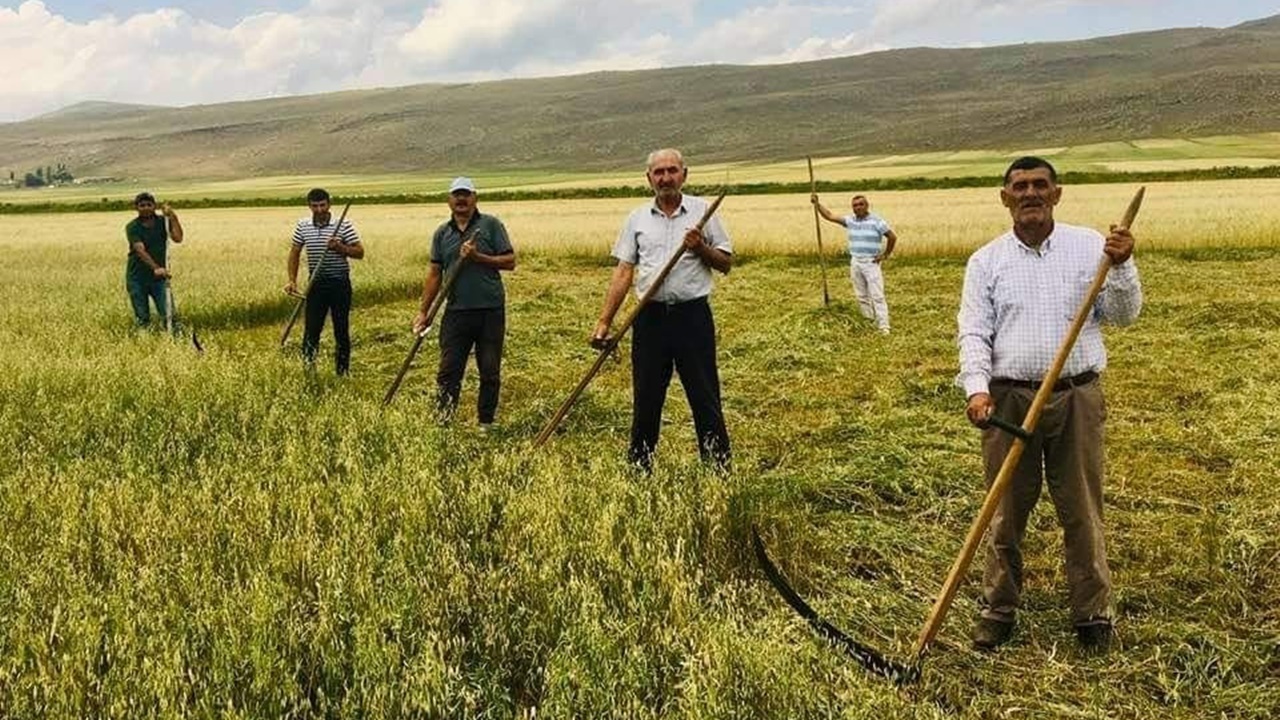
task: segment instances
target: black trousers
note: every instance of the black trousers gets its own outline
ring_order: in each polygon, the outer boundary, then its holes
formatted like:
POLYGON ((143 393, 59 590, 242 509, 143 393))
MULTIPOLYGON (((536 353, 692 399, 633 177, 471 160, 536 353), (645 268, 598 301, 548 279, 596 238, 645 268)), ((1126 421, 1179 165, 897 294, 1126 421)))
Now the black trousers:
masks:
POLYGON ((437 375, 438 408, 444 415, 451 415, 458 403, 467 359, 473 346, 479 375, 478 421, 486 425, 494 421, 499 400, 501 361, 505 332, 505 308, 446 310, 440 328, 440 362, 437 375))
POLYGON ((677 371, 692 412, 700 456, 705 461, 712 461, 723 468, 727 467, 730 459, 730 444, 723 416, 716 355, 714 319, 706 297, 678 304, 650 303, 641 310, 633 325, 634 335, 631 350, 633 385, 633 416, 628 459, 648 470, 658 442, 662 411, 673 370, 677 371))
POLYGON ((310 291, 305 304, 305 325, 302 350, 305 361, 310 365, 314 363, 318 351, 320 336, 324 326, 326 315, 332 315, 335 346, 335 370, 340 376, 347 373, 350 365, 351 347, 349 319, 352 302, 352 288, 349 281, 319 281, 310 291))

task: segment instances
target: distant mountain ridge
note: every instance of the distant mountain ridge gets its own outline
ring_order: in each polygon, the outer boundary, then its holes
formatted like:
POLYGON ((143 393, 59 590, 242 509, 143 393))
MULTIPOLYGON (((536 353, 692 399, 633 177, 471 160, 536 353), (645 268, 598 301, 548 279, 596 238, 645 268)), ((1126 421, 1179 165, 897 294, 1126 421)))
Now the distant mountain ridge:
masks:
POLYGON ((157 110, 170 109, 164 106, 160 106, 100 101, 84 101, 38 116, 32 120, 38 121, 45 120, 64 120, 76 118, 93 121, 105 118, 157 110))
POLYGON ((410 172, 435 169, 495 170, 507 167, 601 170, 635 166, 650 148, 680 145, 701 163, 778 159, 797 156, 902 153, 934 150, 1050 146, 1153 137, 1183 137, 1280 130, 1280 15, 1225 28, 1175 29, 1077 41, 966 49, 911 48, 812 62, 770 66, 704 66, 467 84, 433 84, 175 108, 85 102, 32 120, 0 125, 0 167, 15 170, 62 161, 78 175, 114 175, 149 179, 232 178, 256 175, 410 172))

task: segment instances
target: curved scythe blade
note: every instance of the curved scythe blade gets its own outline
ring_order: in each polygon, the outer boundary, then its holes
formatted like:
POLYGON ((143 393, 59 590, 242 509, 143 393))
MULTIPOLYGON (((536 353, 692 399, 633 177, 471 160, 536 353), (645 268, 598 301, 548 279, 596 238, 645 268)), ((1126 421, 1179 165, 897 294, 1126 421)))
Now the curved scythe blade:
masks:
POLYGON ((831 643, 840 647, 866 670, 901 685, 916 682, 920 676, 920 665, 906 665, 890 660, 875 650, 853 639, 841 630, 824 619, 792 588, 768 556, 757 530, 753 525, 752 537, 756 558, 770 583, 790 606, 820 635, 831 643))

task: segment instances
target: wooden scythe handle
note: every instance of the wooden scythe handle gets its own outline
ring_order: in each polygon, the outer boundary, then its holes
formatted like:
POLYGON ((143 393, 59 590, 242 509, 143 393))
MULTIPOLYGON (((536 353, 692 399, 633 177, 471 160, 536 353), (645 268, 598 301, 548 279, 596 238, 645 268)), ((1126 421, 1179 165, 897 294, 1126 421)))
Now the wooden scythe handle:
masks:
MULTIPOLYGON (((940 628, 974 556, 978 546, 1012 478, 1026 445, 1023 438, 1015 437, 996 478, 988 490, 980 512, 971 525, 963 546, 950 571, 916 642, 915 650, 918 660, 924 655, 940 628)), ((1099 264, 1093 281, 1048 371, 1043 379, 1023 422, 1022 429, 1029 434, 1034 432, 1043 408, 1049 398, 1065 364, 1100 292, 1112 263, 1111 258, 1105 254, 1099 264)), ((1129 205, 1120 227, 1128 229, 1134 221, 1143 200, 1145 188, 1140 188, 1129 205)))
MULTIPOLYGON (((299 316, 311 291, 318 273, 328 255, 327 245, 316 266, 309 275, 307 287, 302 293, 282 333, 280 343, 282 347, 286 344, 291 331, 299 316)), ((330 240, 337 236, 352 203, 347 203, 342 212, 330 240)))
MULTIPOLYGON (((420 333, 415 333, 415 339, 402 365, 385 394, 383 401, 384 407, 391 403, 431 327, 433 326, 434 320, 461 271, 463 264, 467 262, 467 258, 459 258, 446 275, 438 292, 427 310, 425 329, 420 333)), ((462 240, 464 244, 475 235, 475 230, 462 240)))
MULTIPOLYGON (((823 300, 824 306, 828 306, 830 302, 824 252, 823 248, 821 228, 821 220, 818 208, 815 204, 813 208, 815 225, 815 231, 819 253, 821 271, 822 275, 823 300)), ((811 186, 811 194, 816 195, 816 183, 811 156, 807 157, 808 169, 811 186)))

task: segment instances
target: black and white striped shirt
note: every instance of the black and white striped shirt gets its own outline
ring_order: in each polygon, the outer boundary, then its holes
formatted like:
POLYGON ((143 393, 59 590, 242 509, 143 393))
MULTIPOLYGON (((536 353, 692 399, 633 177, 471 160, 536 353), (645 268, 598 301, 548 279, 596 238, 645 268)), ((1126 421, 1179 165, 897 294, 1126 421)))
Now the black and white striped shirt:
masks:
MULTIPOLYGON (((323 256, 323 264, 314 278, 315 281, 350 281, 349 262, 347 257, 333 252, 326 252, 328 242, 334 233, 335 218, 331 218, 325 225, 317 225, 310 216, 298 220, 294 231, 292 241, 295 246, 305 247, 309 274, 314 273, 323 256)), ((358 245, 360 241, 358 233, 349 219, 344 219, 337 235, 345 245, 358 245)))

